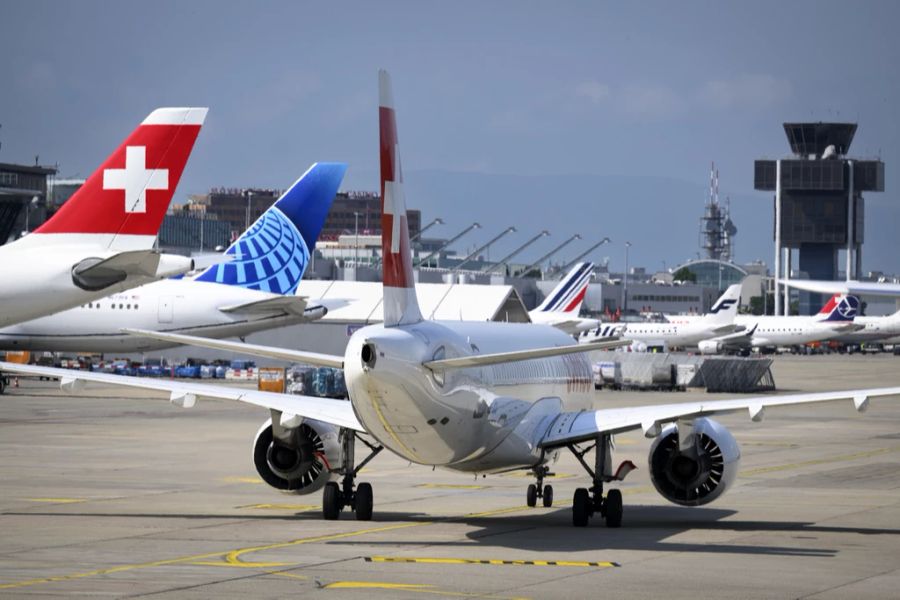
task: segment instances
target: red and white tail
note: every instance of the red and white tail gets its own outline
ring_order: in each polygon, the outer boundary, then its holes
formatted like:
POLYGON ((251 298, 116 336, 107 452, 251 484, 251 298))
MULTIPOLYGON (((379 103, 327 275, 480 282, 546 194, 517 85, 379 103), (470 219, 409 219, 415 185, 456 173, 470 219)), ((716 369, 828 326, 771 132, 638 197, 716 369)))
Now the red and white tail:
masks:
POLYGON ((410 248, 408 223, 399 154, 396 121, 390 75, 384 70, 379 70, 379 113, 382 214, 383 292, 384 326, 392 326, 416 323, 422 320, 416 296, 410 248))
POLYGON ((55 215, 33 233, 39 235, 64 234, 82 241, 88 239, 101 242, 116 250, 144 249, 152 246, 207 113, 208 108, 160 108, 153 111, 97 169, 55 215))

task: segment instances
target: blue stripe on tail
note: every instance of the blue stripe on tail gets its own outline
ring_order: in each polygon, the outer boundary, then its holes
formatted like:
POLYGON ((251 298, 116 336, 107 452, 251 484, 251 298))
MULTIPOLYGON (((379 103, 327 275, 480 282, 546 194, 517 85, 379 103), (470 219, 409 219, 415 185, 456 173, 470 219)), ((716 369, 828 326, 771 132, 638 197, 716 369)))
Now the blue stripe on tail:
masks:
POLYGON ((339 187, 347 167, 341 163, 316 163, 277 200, 243 235, 226 250, 226 254, 235 257, 232 261, 211 266, 194 280, 233 285, 288 295, 295 293, 306 267, 335 195, 339 187))

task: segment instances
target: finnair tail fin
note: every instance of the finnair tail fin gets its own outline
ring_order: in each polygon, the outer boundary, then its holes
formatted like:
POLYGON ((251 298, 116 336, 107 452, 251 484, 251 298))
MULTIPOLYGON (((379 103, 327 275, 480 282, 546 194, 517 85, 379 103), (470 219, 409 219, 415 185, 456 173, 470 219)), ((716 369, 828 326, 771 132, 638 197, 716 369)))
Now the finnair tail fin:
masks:
POLYGON ((714 325, 723 325, 732 323, 737 313, 741 298, 742 285, 739 283, 730 286, 715 303, 704 317, 705 322, 714 325))
POLYGON ((194 280, 232 285, 285 295, 294 294, 302 278, 330 207, 347 168, 344 163, 315 163, 246 231, 226 250, 226 254, 236 257, 231 261, 210 266, 194 280))
POLYGON ((161 108, 153 111, 102 164, 55 214, 33 233, 42 236, 49 234, 75 234, 97 240, 115 250, 138 250, 151 248, 207 113, 207 108, 161 108))
POLYGON ((815 320, 821 322, 852 322, 858 313, 859 305, 859 300, 856 296, 836 294, 832 296, 815 317, 815 320))
POLYGON ((533 312, 548 312, 567 313, 575 316, 579 314, 591 276, 594 266, 593 262, 583 262, 575 265, 553 290, 547 296, 539 306, 535 308, 533 312))
POLYGON ((395 326, 415 323, 423 320, 417 301, 410 249, 409 234, 395 115, 391 79, 387 71, 379 70, 379 104, 380 160, 382 207, 383 298, 384 326, 395 326))

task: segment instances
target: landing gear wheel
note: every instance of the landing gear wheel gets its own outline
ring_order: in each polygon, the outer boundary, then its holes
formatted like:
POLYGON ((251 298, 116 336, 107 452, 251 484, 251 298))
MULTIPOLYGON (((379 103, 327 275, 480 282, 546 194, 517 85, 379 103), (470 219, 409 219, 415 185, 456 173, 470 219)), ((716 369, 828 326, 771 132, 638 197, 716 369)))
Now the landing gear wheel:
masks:
POLYGON ((526 497, 526 502, 529 507, 535 507, 537 502, 537 488, 535 484, 529 484, 527 488, 526 497))
POLYGON ((343 501, 340 489, 336 482, 328 482, 325 487, 323 493, 323 517, 327 520, 335 520, 339 519, 340 513, 343 506, 343 501))
POLYGON ((542 499, 543 503, 543 506, 547 508, 551 507, 553 502, 553 489, 551 485, 545 485, 543 491, 542 499))
POLYGON ((355 501, 355 511, 357 520, 363 521, 367 521, 371 520, 373 512, 373 492, 370 483, 359 483, 356 490, 355 501))
POLYGON ((623 514, 623 504, 621 491, 617 489, 612 489, 607 494, 604 504, 604 515, 607 527, 612 528, 617 528, 621 526, 623 514))
POLYGON ((587 488, 577 488, 574 494, 573 501, 573 525, 577 527, 583 527, 587 526, 591 511, 591 499, 587 488))

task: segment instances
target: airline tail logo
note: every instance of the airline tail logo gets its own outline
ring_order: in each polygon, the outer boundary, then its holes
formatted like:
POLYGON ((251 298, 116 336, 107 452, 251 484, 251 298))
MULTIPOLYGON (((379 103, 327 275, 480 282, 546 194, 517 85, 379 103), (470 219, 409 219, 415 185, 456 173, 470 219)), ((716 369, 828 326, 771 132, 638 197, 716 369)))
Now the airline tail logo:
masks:
POLYGON ((732 306, 739 302, 739 299, 732 299, 723 297, 708 311, 712 314, 716 314, 723 310, 728 310, 732 306))
POLYGON ((382 243, 384 300, 383 305, 385 325, 391 326, 418 322, 422 320, 415 293, 402 173, 399 156, 396 121, 390 75, 382 69, 379 73, 379 118, 380 140, 380 163, 382 206, 382 243))
POLYGON ((231 262, 213 265, 198 276, 196 280, 237 286, 279 294, 290 295, 295 293, 304 273, 329 209, 346 170, 346 165, 339 163, 316 163, 298 180, 233 244, 226 250, 226 254, 236 257, 231 262))
POLYGON ((828 314, 826 318, 819 320, 832 322, 837 321, 845 322, 854 320, 858 313, 859 305, 859 300, 856 296, 848 295, 835 295, 829 301, 818 315, 828 314))
POLYGON ((584 299, 594 266, 592 262, 578 263, 561 281, 547 297, 537 310, 544 312, 551 312, 578 313, 584 299))
POLYGON ((101 165, 55 215, 34 232, 38 234, 72 233, 130 235, 155 237, 164 217, 207 113, 207 108, 161 108, 152 112, 101 165))

